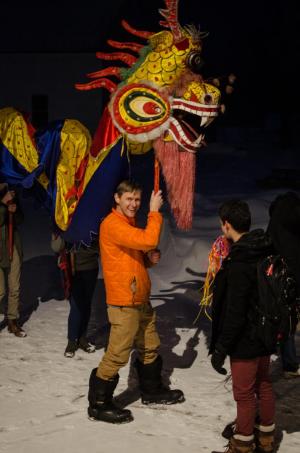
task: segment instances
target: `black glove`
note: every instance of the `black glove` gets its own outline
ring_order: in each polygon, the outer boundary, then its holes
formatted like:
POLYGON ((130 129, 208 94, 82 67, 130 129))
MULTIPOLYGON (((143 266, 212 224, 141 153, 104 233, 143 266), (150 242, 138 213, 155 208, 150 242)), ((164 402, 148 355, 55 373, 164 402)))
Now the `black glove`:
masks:
POLYGON ((223 375, 227 375, 227 371, 223 366, 226 358, 226 354, 217 350, 215 350, 212 355, 211 358, 211 363, 213 368, 219 373, 223 375))

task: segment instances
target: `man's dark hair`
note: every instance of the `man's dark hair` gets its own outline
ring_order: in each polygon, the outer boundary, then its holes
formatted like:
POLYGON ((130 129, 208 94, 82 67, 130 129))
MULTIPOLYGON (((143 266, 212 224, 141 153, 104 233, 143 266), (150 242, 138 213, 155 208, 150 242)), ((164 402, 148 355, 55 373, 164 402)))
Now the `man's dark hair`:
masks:
POLYGON ((239 199, 232 199, 223 203, 219 208, 219 216, 223 224, 226 221, 231 224, 232 227, 239 233, 244 233, 249 231, 251 224, 251 215, 249 207, 247 203, 239 199))
POLYGON ((126 192, 142 191, 142 189, 141 185, 137 182, 133 180, 124 180, 118 185, 115 191, 118 195, 120 197, 126 192))

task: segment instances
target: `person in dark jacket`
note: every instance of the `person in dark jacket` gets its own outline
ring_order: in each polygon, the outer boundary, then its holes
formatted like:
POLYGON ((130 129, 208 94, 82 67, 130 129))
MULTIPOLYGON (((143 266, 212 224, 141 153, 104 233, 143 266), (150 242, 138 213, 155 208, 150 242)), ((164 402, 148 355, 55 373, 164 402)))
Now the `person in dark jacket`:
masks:
POLYGON ((7 323, 8 331, 16 336, 22 338, 27 335, 18 323, 20 304, 20 279, 23 253, 22 250, 21 238, 18 231, 18 227, 23 221, 24 216, 20 207, 19 201, 15 191, 9 189, 6 183, 1 183, 0 186, 0 305, 7 293, 7 310, 3 309, 7 323))
MULTIPOLYGON (((267 230, 272 239, 276 252, 282 256, 285 260, 289 270, 295 279, 296 283, 297 298, 300 300, 300 198, 295 192, 287 192, 277 196, 270 206, 269 211, 270 218, 267 230)), ((298 321, 296 310, 293 315, 293 320, 292 333, 287 339, 280 344, 280 350, 284 377, 288 379, 300 377, 299 365, 296 354, 295 335, 296 328, 298 321)))
POLYGON ((265 234, 263 230, 254 230, 250 232, 251 216, 248 204, 240 200, 230 200, 221 205, 219 212, 222 230, 226 238, 232 241, 231 250, 216 276, 213 289, 212 316, 212 330, 210 350, 212 367, 220 374, 226 374, 227 370, 223 366, 227 355, 230 361, 234 399, 237 404, 237 416, 234 429, 230 438, 226 453, 272 452, 274 447, 274 418, 275 406, 272 386, 269 375, 270 355, 276 351, 266 349, 264 345, 255 334, 255 326, 252 320, 255 314, 255 306, 258 298, 257 275, 257 262, 270 253, 272 244, 269 236, 265 234), (254 437, 255 421, 258 408, 259 420, 255 446, 254 437))
POLYGON ((73 358, 78 347, 89 354, 95 352, 95 346, 88 341, 86 335, 91 312, 91 308, 92 300, 97 280, 99 264, 99 250, 97 241, 93 241, 90 247, 82 246, 73 252, 67 252, 67 245, 61 236, 52 234, 51 245, 53 251, 65 257, 65 264, 68 268, 69 280, 69 284, 68 293, 64 296, 70 300, 70 310, 68 320, 68 342, 64 353, 65 357, 73 358))

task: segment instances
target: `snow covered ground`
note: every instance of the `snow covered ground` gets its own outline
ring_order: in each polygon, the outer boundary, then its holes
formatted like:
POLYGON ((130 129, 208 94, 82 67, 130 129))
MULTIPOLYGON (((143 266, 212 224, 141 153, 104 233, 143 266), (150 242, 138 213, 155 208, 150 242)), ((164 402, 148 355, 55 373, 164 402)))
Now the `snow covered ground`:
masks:
MULTIPOLYGON (((145 407, 139 401, 136 377, 130 363, 120 371, 120 380, 116 393, 118 404, 131 408, 135 422, 121 426, 89 421, 86 414, 88 382, 91 369, 97 366, 103 354, 103 343, 107 334, 102 280, 100 279, 95 297, 90 330, 97 340, 98 348, 94 355, 78 351, 74 359, 66 359, 63 355, 66 342, 67 301, 63 300, 57 284, 58 276, 49 246, 50 231, 48 218, 44 211, 35 214, 29 202, 24 200, 26 221, 22 231, 25 251, 23 287, 23 295, 27 308, 27 321, 24 326, 29 337, 23 339, 16 338, 4 330, 0 332, 0 453, 80 453, 87 452, 104 453, 127 452, 200 453, 222 448, 227 443, 219 436, 225 424, 235 417, 235 405, 232 398, 230 381, 226 381, 212 369, 207 354, 207 341, 211 324, 203 316, 196 325, 192 325, 198 311, 199 291, 207 265, 207 255, 212 241, 220 234, 216 212, 221 201, 232 196, 240 196, 248 201, 253 212, 253 227, 265 226, 268 218, 268 205, 274 197, 285 190, 261 191, 256 188, 255 179, 266 174, 270 150, 263 153, 263 146, 251 143, 246 150, 212 145, 199 160, 199 183, 197 188, 194 227, 189 233, 177 232, 167 214, 161 241, 162 261, 151 271, 153 280, 152 301, 157 308, 159 333, 161 337, 161 353, 164 358, 164 376, 173 387, 184 390, 186 400, 183 404, 166 407, 145 407)), ((272 372, 277 401, 277 435, 280 443, 278 451, 282 453, 300 453, 300 380, 287 381, 282 378, 279 357, 273 356, 272 372)), ((283 155, 278 152, 273 161, 274 165, 283 164, 283 155)), ((300 333, 297 337, 298 352, 300 347, 300 333)))

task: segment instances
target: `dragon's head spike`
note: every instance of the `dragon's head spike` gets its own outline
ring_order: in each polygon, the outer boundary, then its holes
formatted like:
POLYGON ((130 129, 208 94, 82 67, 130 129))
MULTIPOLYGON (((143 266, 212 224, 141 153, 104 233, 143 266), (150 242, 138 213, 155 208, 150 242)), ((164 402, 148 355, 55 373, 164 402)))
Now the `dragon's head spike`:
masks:
POLYGON ((98 71, 92 72, 87 74, 87 77, 94 79, 109 76, 115 76, 119 78, 120 78, 120 72, 121 68, 117 67, 109 67, 98 71))
POLYGON ((114 92, 116 90, 117 86, 115 83, 110 80, 106 78, 100 78, 87 83, 81 84, 75 84, 75 89, 80 90, 87 91, 99 88, 103 88, 107 89, 110 93, 114 92))
POLYGON ((119 49, 128 49, 133 51, 139 53, 140 51, 144 46, 141 44, 140 44, 133 42, 121 42, 109 39, 108 38, 107 42, 110 46, 119 49))
POLYGON ((160 14, 167 20, 160 21, 160 25, 170 29, 174 37, 174 41, 177 42, 183 39, 183 35, 181 27, 178 21, 178 4, 179 0, 165 0, 165 2, 167 9, 159 9, 160 14))
POLYGON ((133 35, 137 36, 141 38, 147 39, 153 35, 155 33, 153 32, 144 31, 140 30, 136 30, 135 28, 131 27, 127 21, 123 20, 121 22, 122 27, 127 31, 133 35))
POLYGON ((96 52, 96 57, 103 60, 112 61, 119 60, 125 63, 129 66, 132 66, 137 60, 137 58, 130 54, 122 52, 104 53, 106 52, 96 52))

